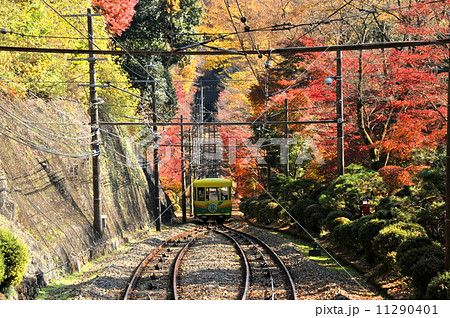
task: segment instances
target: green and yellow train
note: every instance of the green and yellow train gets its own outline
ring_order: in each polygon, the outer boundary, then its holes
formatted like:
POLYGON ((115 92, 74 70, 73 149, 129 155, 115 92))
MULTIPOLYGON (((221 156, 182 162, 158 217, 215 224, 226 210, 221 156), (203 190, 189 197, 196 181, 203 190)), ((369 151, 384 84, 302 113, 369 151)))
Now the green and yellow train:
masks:
POLYGON ((232 181, 227 179, 215 178, 207 178, 194 181, 193 185, 194 197, 194 216, 204 221, 211 220, 219 222, 223 222, 231 216, 232 210, 232 193, 231 189, 232 185, 232 181))

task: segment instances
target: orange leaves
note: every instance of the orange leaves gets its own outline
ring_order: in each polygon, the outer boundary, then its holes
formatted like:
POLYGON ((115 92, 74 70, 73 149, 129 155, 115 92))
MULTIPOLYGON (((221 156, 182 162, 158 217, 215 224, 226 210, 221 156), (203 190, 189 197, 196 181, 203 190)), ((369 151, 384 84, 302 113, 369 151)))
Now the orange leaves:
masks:
POLYGON ((412 181, 411 176, 407 169, 397 166, 386 166, 378 170, 378 171, 383 180, 386 184, 389 192, 399 189, 405 186, 411 186, 415 184, 412 181))

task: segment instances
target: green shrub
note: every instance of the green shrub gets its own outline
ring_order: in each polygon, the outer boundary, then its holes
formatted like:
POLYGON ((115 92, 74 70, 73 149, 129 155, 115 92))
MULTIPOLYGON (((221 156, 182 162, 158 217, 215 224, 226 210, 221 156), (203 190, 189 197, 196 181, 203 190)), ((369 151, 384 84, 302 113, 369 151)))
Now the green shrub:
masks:
POLYGON ((425 228, 429 237, 436 241, 443 243, 445 242, 445 229, 444 225, 445 213, 445 200, 436 201, 438 200, 430 202, 424 204, 423 209, 417 213, 417 222, 425 228))
POLYGON ((398 222, 410 222, 412 213, 408 213, 409 205, 408 207, 407 199, 401 198, 394 196, 389 196, 380 200, 378 205, 374 214, 376 218, 381 219, 394 220, 398 222))
POLYGON ((356 215, 360 214, 362 204, 364 200, 370 200, 372 206, 376 207, 379 199, 384 196, 386 191, 384 182, 376 171, 368 170, 361 166, 352 164, 346 168, 346 174, 335 179, 319 197, 318 202, 324 209, 328 211, 347 210, 356 215))
POLYGON ((3 280, 4 282, 6 267, 5 269, 4 257, 2 252, 0 250, 0 285, 2 285, 3 280))
POLYGON ((336 227, 341 225, 350 223, 351 221, 350 219, 342 216, 343 217, 338 217, 333 220, 330 226, 330 229, 331 231, 336 228, 336 227))
POLYGON ((240 203, 239 204, 239 210, 244 213, 247 211, 247 206, 250 200, 250 198, 244 198, 246 199, 241 199, 240 203))
POLYGON ((305 226, 305 220, 306 218, 305 211, 307 207, 315 203, 314 201, 309 199, 304 199, 306 200, 298 200, 293 206, 290 210, 291 215, 295 218, 295 220, 303 226, 305 226))
POLYGON ((353 218, 353 214, 351 212, 345 211, 334 211, 330 213, 329 213, 326 219, 325 223, 327 228, 331 231, 332 231, 333 227, 332 225, 333 221, 337 218, 343 217, 348 219, 352 219, 353 218))
POLYGON ((430 281, 434 277, 440 272, 444 270, 445 265, 444 260, 444 252, 442 248, 439 244, 432 242, 428 237, 417 237, 413 238, 410 238, 399 245, 396 256, 397 264, 403 274, 412 277, 413 283, 417 290, 419 296, 423 296, 430 281))
POLYGON ((379 233, 387 224, 387 220, 372 219, 367 222, 363 223, 358 229, 358 241, 368 260, 371 261, 375 259, 375 255, 373 251, 372 245, 374 239, 379 233))
POLYGON ((268 202, 264 208, 264 215, 266 223, 269 222, 269 223, 278 221, 281 217, 281 215, 280 213, 282 209, 280 205, 278 203, 271 201, 269 202, 268 202))
POLYGON ((350 249, 354 247, 353 242, 354 238, 353 237, 352 224, 353 222, 347 219, 349 221, 343 220, 342 219, 343 223, 341 225, 337 225, 334 229, 331 235, 332 240, 337 244, 342 247, 350 249))
POLYGON ((256 215, 258 222, 264 223, 268 223, 268 221, 269 221, 267 212, 266 207, 271 201, 271 199, 269 198, 264 197, 260 197, 255 205, 251 207, 256 215))
POLYGON ((432 279, 427 288, 426 292, 426 296, 428 299, 439 300, 450 300, 450 272, 446 272, 442 273, 434 278, 432 279))
POLYGON ((320 205, 316 204, 313 204, 309 206, 304 210, 304 221, 305 227, 309 230, 313 232, 319 232, 323 223, 325 219, 325 212, 320 205))
POLYGON ((10 285, 16 286, 20 283, 25 273, 29 258, 28 254, 28 250, 26 246, 16 238, 8 231, 0 228, 0 251, 3 255, 4 259, 5 270, 4 279, 0 287, 4 287, 10 285))
POLYGON ((435 246, 430 238, 421 236, 409 238, 400 244, 397 250, 396 256, 396 260, 401 271, 404 275, 411 276, 411 269, 414 264, 422 257, 423 253, 433 252, 437 248, 441 249, 439 246, 435 246))
POLYGON ((260 200, 256 197, 252 197, 241 201, 240 205, 240 209, 246 216, 251 217, 255 217, 259 216, 258 205, 260 200))
POLYGON ((416 288, 417 293, 420 298, 424 297, 428 285, 432 279, 445 269, 445 262, 443 258, 434 258, 436 257, 428 258, 424 257, 419 260, 411 269, 412 274, 413 284, 416 288))
POLYGON ((426 236, 425 230, 420 225, 412 223, 399 222, 387 226, 380 230, 378 234, 374 239, 372 245, 373 251, 376 256, 386 265, 393 265, 391 261, 395 261, 395 254, 400 244, 405 241, 409 238, 419 236, 426 236))

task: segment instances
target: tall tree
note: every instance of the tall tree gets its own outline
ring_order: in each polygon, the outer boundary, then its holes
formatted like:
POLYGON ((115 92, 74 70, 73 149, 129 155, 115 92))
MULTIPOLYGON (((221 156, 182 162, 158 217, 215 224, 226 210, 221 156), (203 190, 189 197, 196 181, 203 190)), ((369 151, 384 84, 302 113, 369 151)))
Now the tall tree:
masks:
MULTIPOLYGON (((201 22, 202 9, 197 0, 140 0, 135 7, 136 12, 129 28, 122 33, 118 39, 122 47, 127 50, 174 49, 196 40, 195 36, 180 36, 193 33, 196 26, 201 22)), ((175 91, 171 79, 169 67, 178 63, 186 63, 186 59, 171 56, 155 58, 135 57, 124 55, 122 59, 122 64, 129 74, 130 78, 135 79, 134 86, 140 89, 143 95, 148 94, 148 84, 145 80, 158 80, 158 103, 164 107, 161 111, 173 116, 177 101, 175 91), (153 67, 144 67, 147 65, 153 65, 153 67)))
POLYGON ((95 10, 102 13, 105 18, 106 22, 106 26, 109 31, 113 34, 120 36, 123 31, 128 27, 132 19, 135 12, 134 8, 138 1, 139 0, 92 0, 92 4, 95 10))

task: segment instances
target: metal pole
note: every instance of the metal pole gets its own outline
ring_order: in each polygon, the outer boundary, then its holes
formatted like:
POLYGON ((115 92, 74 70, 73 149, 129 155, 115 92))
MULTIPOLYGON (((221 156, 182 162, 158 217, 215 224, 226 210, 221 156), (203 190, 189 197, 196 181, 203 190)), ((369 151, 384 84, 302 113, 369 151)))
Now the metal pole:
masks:
POLYGON ((189 192, 190 216, 193 217, 194 215, 194 203, 193 182, 195 179, 195 170, 193 167, 193 152, 194 154, 193 147, 193 139, 192 135, 193 131, 193 127, 189 132, 189 149, 188 147, 189 153, 189 184, 190 184, 189 188, 189 192))
MULTIPOLYGON (((450 269, 450 135, 449 137, 450 129, 450 69, 450 65, 448 65, 448 85, 447 89, 448 93, 447 110, 447 138, 446 161, 446 204, 445 229, 445 267, 448 272, 450 269)), ((450 46, 449 48, 449 62, 450 60, 450 46)))
POLYGON ((288 131, 288 99, 285 99, 284 110, 285 119, 284 117, 285 122, 284 127, 284 135, 286 144, 284 145, 288 148, 287 151, 287 157, 286 159, 285 174, 287 178, 289 175, 289 144, 287 141, 289 132, 288 131))
MULTIPOLYGON (((160 194, 159 171, 159 154, 157 142, 158 142, 158 135, 157 137, 158 126, 154 124, 153 131, 155 140, 154 155, 153 162, 154 160, 154 174, 155 196, 155 209, 156 221, 155 223, 156 227, 156 231, 161 231, 161 215, 160 194)), ((153 122, 157 122, 156 101, 156 83, 154 80, 152 83, 152 100, 153 122)))
POLYGON ((344 175, 345 171, 344 170, 344 143, 343 120, 343 104, 342 81, 342 52, 337 50, 337 74, 336 79, 337 83, 336 92, 336 104, 337 126, 337 159, 338 175, 344 175))
MULTIPOLYGON (((91 122, 92 144, 92 150, 94 154, 92 158, 93 186, 93 199, 94 217, 93 226, 96 234, 100 237, 102 236, 103 232, 101 217, 100 181, 100 148, 99 141, 98 108, 98 101, 96 87, 96 79, 95 58, 95 54, 89 54, 89 73, 90 83, 89 87, 90 95, 90 112, 91 122)), ((92 13, 90 7, 87 11, 87 14, 89 50, 94 50, 94 35, 92 13)))
MULTIPOLYGON (((182 210, 182 217, 183 223, 186 223, 187 219, 186 204, 186 195, 185 191, 186 187, 185 180, 185 169, 184 165, 185 165, 184 143, 184 129, 182 124, 180 127, 181 154, 181 190, 182 196, 181 200, 182 210)), ((181 115, 180 122, 183 123, 183 115, 181 115)))

